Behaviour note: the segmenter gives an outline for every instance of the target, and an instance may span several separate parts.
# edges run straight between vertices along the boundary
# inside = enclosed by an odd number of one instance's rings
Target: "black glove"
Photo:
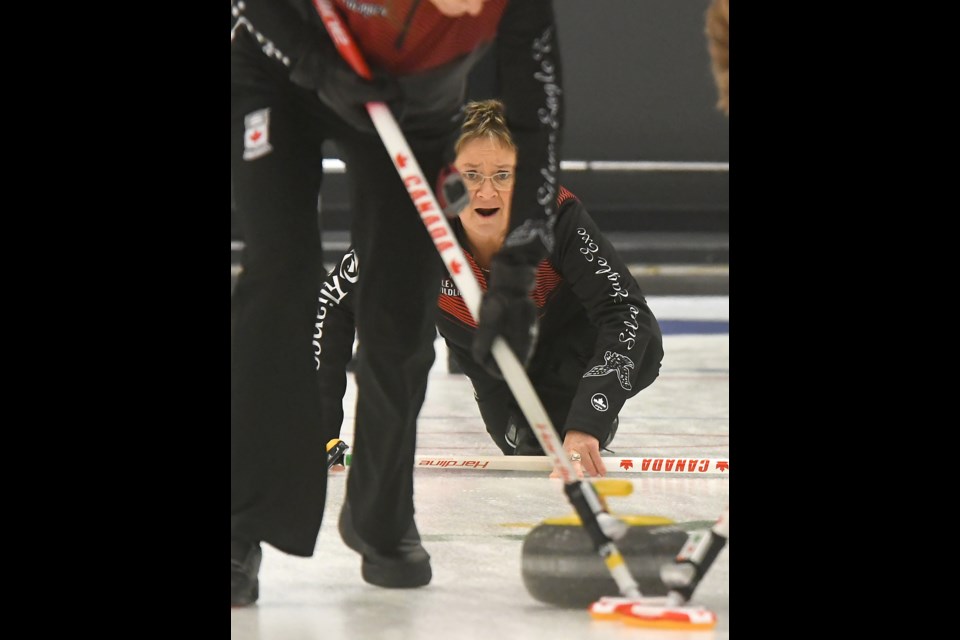
[[[482,298],[477,329],[472,346],[472,355],[489,373],[501,380],[502,376],[491,351],[494,338],[502,336],[524,367],[528,364],[535,348],[538,331],[537,308],[530,295],[535,282],[536,266],[523,263],[513,263],[506,254],[499,253],[493,257],[487,291]]]
[[[368,133],[377,133],[365,106],[369,102],[383,102],[388,104],[398,122],[402,119],[401,106],[402,92],[396,79],[382,70],[370,69],[374,79],[368,81],[357,74],[342,58],[329,41],[315,41],[291,68],[290,79],[294,84],[316,92],[320,100],[356,129]]]
[[[447,218],[452,219],[457,218],[462,210],[470,203],[470,195],[459,172],[452,163],[442,168],[438,176],[435,192],[438,202]]]

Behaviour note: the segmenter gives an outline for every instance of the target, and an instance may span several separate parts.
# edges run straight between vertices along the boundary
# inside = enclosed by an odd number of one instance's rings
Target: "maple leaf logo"
[[[719,471],[724,471],[728,470],[729,465],[727,461],[718,461],[716,464],[717,469],[721,470]]]
[[[406,167],[407,161],[407,157],[402,154],[398,153],[395,160],[397,166],[402,169]]]
[[[451,272],[455,275],[460,273],[461,269],[461,265],[458,260],[453,260],[450,264],[450,268]]]
[[[259,131],[254,131],[251,135],[251,140],[255,142],[261,138],[263,134]]]
[[[632,460],[626,459],[622,460],[621,461],[619,467],[625,469],[630,469],[634,466]]]

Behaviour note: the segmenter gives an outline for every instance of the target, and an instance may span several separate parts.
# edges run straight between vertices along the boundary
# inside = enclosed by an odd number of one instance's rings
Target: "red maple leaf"
[[[450,264],[450,270],[454,275],[459,274],[462,268],[460,263],[454,259]]]
[[[629,469],[633,467],[633,463],[632,460],[626,459],[621,460],[621,461],[619,466],[624,469]]]
[[[403,155],[398,153],[395,160],[397,166],[402,169],[406,167],[407,161],[407,157]]]
[[[251,135],[250,137],[253,142],[257,141],[262,135],[263,134],[259,131],[254,131]]]
[[[718,461],[716,465],[717,468],[722,471],[726,471],[727,470],[729,465],[727,461]]]

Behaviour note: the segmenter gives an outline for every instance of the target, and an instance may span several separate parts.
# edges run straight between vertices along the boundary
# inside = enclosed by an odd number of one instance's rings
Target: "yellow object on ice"
[[[633,490],[632,481],[619,479],[601,479],[591,482],[600,499],[602,504],[607,511],[630,526],[654,526],[675,524],[674,520],[662,516],[650,515],[626,515],[614,514],[609,509],[604,498],[608,496],[626,496],[631,494]],[[545,519],[542,524],[556,525],[579,526],[582,524],[578,514],[574,513],[564,516]]]
[[[592,482],[593,487],[601,497],[612,496],[623,496],[630,495],[633,491],[633,485],[631,481],[623,479],[597,479]]]

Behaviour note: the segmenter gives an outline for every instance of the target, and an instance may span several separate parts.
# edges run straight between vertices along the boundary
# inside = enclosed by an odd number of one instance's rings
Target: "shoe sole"
[[[258,580],[253,586],[251,593],[245,593],[239,596],[232,594],[231,605],[232,608],[245,607],[254,604],[258,599],[259,595]]]
[[[341,510],[338,527],[342,539],[347,546],[362,556],[361,574],[366,583],[385,588],[403,589],[426,586],[432,580],[432,570],[428,558],[421,562],[405,562],[401,561],[391,562],[387,558],[385,562],[375,563],[368,560],[368,556],[377,553],[372,549],[357,536],[352,526],[345,526],[346,512]],[[403,574],[401,579],[397,578],[398,571]]]
[[[366,556],[364,556],[361,571],[362,576],[365,581],[376,586],[395,589],[416,588],[428,585],[432,578],[432,570],[429,562],[417,563],[403,563],[403,581],[396,580],[394,572],[384,567],[367,562]]]

